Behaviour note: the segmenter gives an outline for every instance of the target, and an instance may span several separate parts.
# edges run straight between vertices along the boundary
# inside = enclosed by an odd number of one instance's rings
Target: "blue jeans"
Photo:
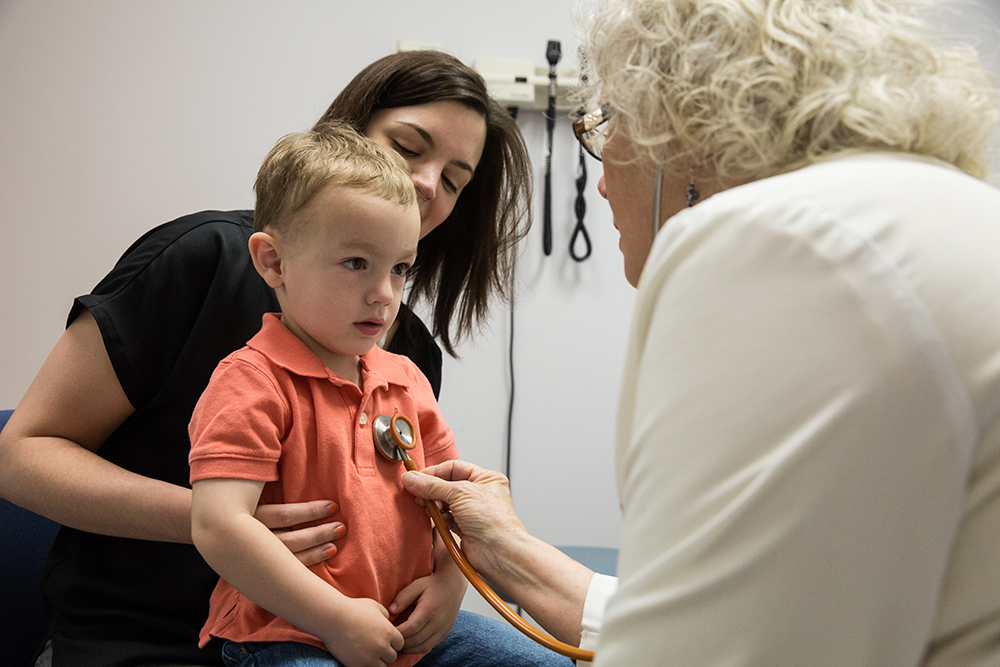
[[[509,625],[469,612],[461,611],[451,632],[441,643],[419,661],[420,667],[527,667],[531,666],[572,667],[572,661],[540,646]],[[243,644],[226,641],[222,649],[223,660],[227,667],[341,667],[341,663],[326,651],[309,645],[289,642],[252,642]]]

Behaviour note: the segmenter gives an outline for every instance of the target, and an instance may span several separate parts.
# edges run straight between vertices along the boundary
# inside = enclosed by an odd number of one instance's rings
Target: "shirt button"
[[[362,412],[359,418],[359,422],[361,425],[365,425],[368,421],[367,414]]]

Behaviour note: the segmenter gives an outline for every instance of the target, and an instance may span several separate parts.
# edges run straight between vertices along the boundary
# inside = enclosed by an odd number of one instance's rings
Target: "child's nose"
[[[391,276],[387,275],[380,279],[376,280],[369,293],[369,302],[374,303],[391,304],[394,295]]]

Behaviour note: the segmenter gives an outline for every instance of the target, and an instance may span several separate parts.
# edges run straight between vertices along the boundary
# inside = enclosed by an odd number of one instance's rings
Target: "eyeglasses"
[[[609,103],[605,103],[598,109],[592,111],[573,122],[573,129],[575,137],[589,154],[600,161],[602,150],[606,140],[608,127],[607,123],[613,114],[613,109]]]

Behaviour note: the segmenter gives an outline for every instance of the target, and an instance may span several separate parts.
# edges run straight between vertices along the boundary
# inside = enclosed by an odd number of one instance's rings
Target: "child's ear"
[[[280,242],[272,234],[265,232],[254,232],[248,242],[249,251],[255,268],[269,286],[276,289],[283,284],[283,272]]]

